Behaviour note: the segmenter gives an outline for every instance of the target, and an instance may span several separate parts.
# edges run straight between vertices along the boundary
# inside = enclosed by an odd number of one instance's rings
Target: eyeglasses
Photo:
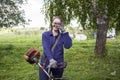
[[[55,25],[61,25],[61,23],[54,22]]]

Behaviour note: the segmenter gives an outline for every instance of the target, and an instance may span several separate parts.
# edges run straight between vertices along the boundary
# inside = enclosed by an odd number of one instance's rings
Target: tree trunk
[[[105,10],[100,10],[100,8],[97,2],[97,0],[92,0],[93,10],[93,14],[95,18],[97,27],[97,33],[96,44],[94,53],[99,56],[102,56],[106,54],[106,39],[108,27],[108,22],[109,22],[107,14],[108,14],[108,10],[107,5],[103,5],[105,6],[104,9]]]
[[[96,45],[95,48],[95,54],[99,56],[102,56],[106,54],[106,46],[105,48],[106,44],[106,39],[108,27],[108,17],[106,15],[103,15],[96,17],[97,31]]]

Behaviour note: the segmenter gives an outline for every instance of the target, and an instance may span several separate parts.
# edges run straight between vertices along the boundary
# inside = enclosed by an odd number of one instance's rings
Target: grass
[[[65,49],[65,60],[68,64],[66,70],[65,68],[64,75],[62,75],[66,77],[70,80],[120,80],[120,53],[120,40],[118,39],[114,40],[108,40],[106,45],[108,53],[106,57],[95,57],[94,52],[95,40],[77,41],[73,40],[73,45],[71,49]],[[24,60],[23,56],[28,49],[32,47],[39,49],[42,55],[42,48],[41,39],[41,35],[11,35],[13,36],[7,35],[0,35],[0,80],[38,80],[38,76],[39,76],[38,72],[38,68],[36,65],[35,70],[33,65],[31,65]]]

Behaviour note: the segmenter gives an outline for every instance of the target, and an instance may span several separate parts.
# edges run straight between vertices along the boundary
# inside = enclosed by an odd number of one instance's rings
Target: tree
[[[106,51],[105,47],[106,43],[106,38],[108,27],[108,21],[109,23],[108,19],[109,21],[108,16],[108,11],[107,4],[104,4],[104,8],[102,10],[98,9],[100,8],[99,5],[96,0],[92,0],[93,8],[93,14],[95,18],[95,20],[97,27],[97,36],[95,50],[95,54],[100,55],[105,55]]]
[[[26,23],[24,16],[24,11],[19,9],[22,7],[20,7],[23,3],[25,0],[0,0],[0,27],[10,27],[18,25],[22,25]]]
[[[58,15],[62,17],[64,21],[65,24],[71,23],[69,22],[74,18],[78,19],[78,22],[82,24],[83,28],[85,29],[89,27],[97,29],[97,34],[95,50],[95,54],[98,55],[105,55],[106,53],[106,46],[105,48],[106,42],[106,37],[108,28],[113,27],[117,27],[118,31],[119,30],[118,28],[120,22],[119,21],[118,16],[120,16],[120,1],[118,0],[44,0],[45,6],[44,6],[45,8],[46,18],[50,20],[51,21],[53,16],[56,15]],[[89,24],[88,22],[89,20]],[[116,25],[117,23],[117,26]]]

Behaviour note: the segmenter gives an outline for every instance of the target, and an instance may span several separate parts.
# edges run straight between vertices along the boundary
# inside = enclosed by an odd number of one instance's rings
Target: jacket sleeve
[[[68,32],[62,34],[63,36],[63,38],[64,48],[69,49],[71,46],[72,48],[72,41],[71,37],[70,37]]]
[[[43,33],[42,36],[42,43],[45,56],[46,55],[48,59],[49,60],[53,58],[52,55],[50,48],[50,45],[49,40],[46,34]]]

